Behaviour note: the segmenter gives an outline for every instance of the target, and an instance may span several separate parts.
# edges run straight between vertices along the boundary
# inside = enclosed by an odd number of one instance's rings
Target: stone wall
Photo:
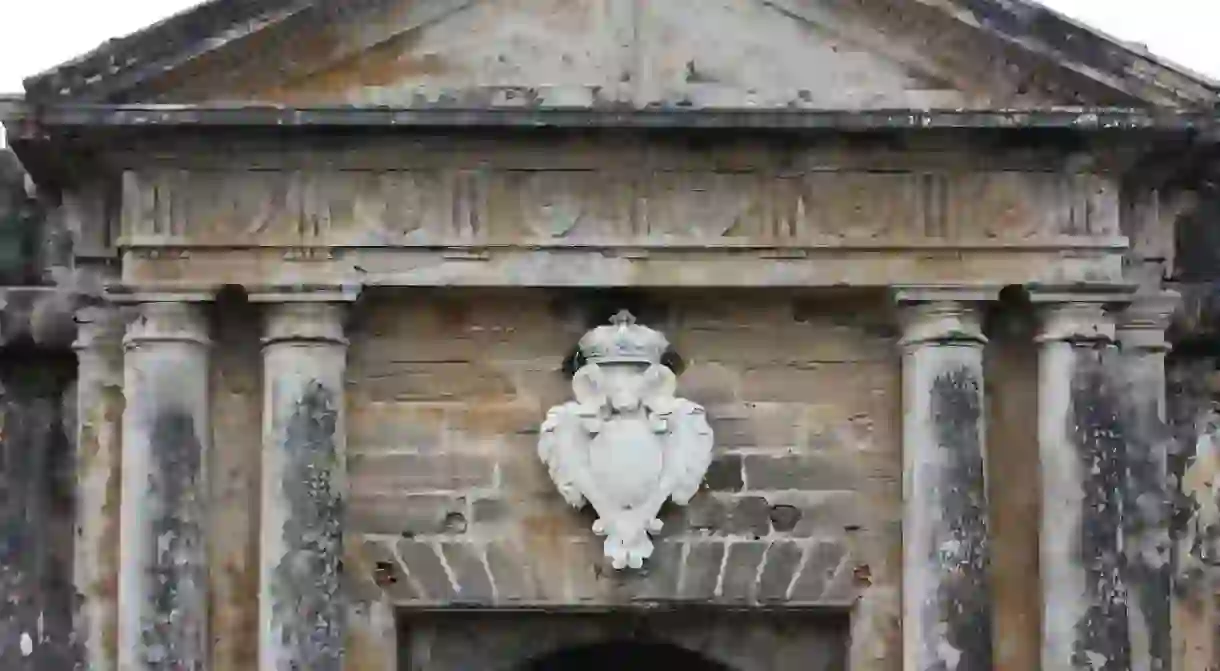
[[[59,303],[54,287],[40,286],[45,265],[46,205],[27,195],[24,174],[12,154],[0,150],[0,595],[0,668],[18,671],[38,669],[73,669],[80,651],[72,626],[76,601],[73,586],[73,540],[74,458],[72,450],[75,403],[72,384],[75,374],[75,360],[67,346],[71,341],[71,315],[54,314],[48,303]]]
[[[1175,552],[1174,618],[1175,668],[1196,668],[1206,671],[1220,670],[1220,537],[1220,411],[1220,291],[1220,262],[1215,227],[1220,211],[1220,192],[1213,187],[1199,192],[1195,206],[1190,208],[1176,221],[1173,279],[1184,300],[1173,329],[1174,350],[1168,360],[1168,416],[1173,438],[1171,468],[1177,489],[1172,527]]]
[[[522,291],[497,295],[434,295],[372,302],[353,339],[349,360],[350,529],[365,536],[367,552],[388,565],[394,600],[402,604],[619,604],[637,601],[707,601],[737,604],[829,604],[848,607],[868,580],[893,585],[898,510],[897,361],[883,315],[868,314],[868,305],[786,298],[773,293],[727,298],[715,295],[659,297],[653,312],[640,320],[667,333],[685,365],[678,393],[704,405],[716,435],[717,456],[703,491],[688,509],[668,509],[665,529],[646,576],[624,580],[602,564],[600,541],[590,532],[590,513],[573,511],[561,500],[537,456],[537,430],[547,408],[571,397],[563,361],[596,314],[541,292]]]

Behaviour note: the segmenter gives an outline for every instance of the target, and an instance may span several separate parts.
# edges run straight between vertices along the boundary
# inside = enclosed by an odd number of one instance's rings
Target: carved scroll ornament
[[[699,490],[712,458],[713,436],[701,405],[675,397],[676,375],[660,361],[669,344],[661,333],[639,324],[624,310],[612,318],[610,325],[596,328],[584,336],[578,346],[585,363],[572,378],[574,400],[551,408],[542,426],[538,451],[562,497],[576,509],[591,503],[599,517],[591,529],[605,538],[604,551],[615,569],[639,568],[654,550],[650,536],[663,528],[657,514],[667,498],[685,506]]]

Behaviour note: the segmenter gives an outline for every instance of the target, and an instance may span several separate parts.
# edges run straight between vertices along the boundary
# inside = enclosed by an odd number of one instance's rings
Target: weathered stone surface
[[[734,492],[741,491],[744,485],[743,481],[742,460],[739,455],[723,455],[714,459],[705,478],[706,488],[713,491],[721,491]]]
[[[536,599],[539,595],[529,557],[515,541],[505,540],[489,542],[486,546],[487,565],[491,579],[495,585],[498,599],[508,602]]]
[[[798,602],[812,602],[821,599],[834,576],[839,571],[846,552],[841,544],[829,541],[814,541],[807,549],[805,558],[798,575],[793,582],[790,595],[792,600]]]
[[[495,461],[479,455],[455,454],[421,455],[417,454],[377,454],[352,455],[349,463],[350,475],[353,489],[364,492],[391,494],[404,491],[445,491],[478,488],[490,488],[494,485]]]
[[[789,541],[776,541],[771,544],[767,551],[763,570],[759,578],[757,597],[760,602],[785,601],[788,595],[788,590],[802,562],[804,550],[798,543]]]
[[[715,596],[720,580],[725,552],[725,544],[718,542],[689,543],[683,570],[682,581],[678,590],[679,598],[697,600],[711,599]]]
[[[771,531],[770,508],[766,499],[758,496],[743,496],[728,500],[727,517],[720,531],[729,535],[750,537],[756,539],[769,535]]]
[[[402,540],[396,544],[396,551],[405,570],[421,591],[421,597],[430,601],[448,602],[456,596],[457,590],[441,560],[440,549],[431,543],[409,540]]]
[[[455,603],[469,602],[480,603],[494,602],[496,598],[494,587],[487,567],[484,549],[480,544],[456,542],[445,542],[439,546],[455,586],[455,593],[453,599]]]
[[[421,597],[417,581],[405,573],[403,564],[396,555],[392,540],[370,539],[359,540],[355,560],[359,563],[349,569],[367,571],[367,577],[392,600],[397,602],[417,600]]]
[[[767,542],[753,541],[744,541],[727,544],[726,557],[718,591],[718,597],[729,602],[753,602],[757,595],[758,585],[757,583],[758,570],[768,546]]]
[[[25,355],[15,362],[10,352],[0,366],[0,416],[4,428],[0,441],[0,590],[6,595],[0,602],[0,666],[21,671],[36,671],[44,668],[71,669],[85,663],[84,650],[73,633],[74,595],[71,588],[72,500],[72,473],[71,442],[62,429],[62,407],[59,397],[71,376],[71,359]]]
[[[797,455],[775,456],[750,454],[743,458],[747,491],[802,490],[819,490],[832,491],[850,489],[855,475],[848,458],[833,459],[823,455]]]
[[[407,537],[445,533],[462,534],[469,523],[466,518],[467,504],[465,497],[447,494],[409,494],[404,496],[358,496],[352,499],[347,508],[347,527],[361,533],[400,535]]]

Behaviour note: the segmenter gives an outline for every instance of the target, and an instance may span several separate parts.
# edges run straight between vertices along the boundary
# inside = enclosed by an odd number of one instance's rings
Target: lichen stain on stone
[[[149,571],[151,575],[151,607],[143,624],[141,657],[148,668],[173,670],[204,669],[205,660],[203,629],[205,622],[194,618],[203,613],[199,606],[205,590],[203,508],[199,485],[203,462],[202,446],[197,436],[194,418],[184,410],[172,409],[160,413],[154,418],[150,432],[152,468],[149,480],[150,495],[161,503],[152,522],[153,549]]]
[[[1170,560],[1170,495],[1167,484],[1166,460],[1167,446],[1172,440],[1168,427],[1160,417],[1156,397],[1127,392],[1123,396],[1132,400],[1122,414],[1126,429],[1127,479],[1123,502],[1123,513],[1127,570],[1126,586],[1131,595],[1128,603],[1132,616],[1146,633],[1144,644],[1132,646],[1132,657],[1143,659],[1140,667],[1155,671],[1167,670],[1171,662],[1170,599],[1173,569]]]
[[[336,441],[337,418],[335,394],[320,383],[314,382],[307,386],[290,418],[282,444],[286,461],[282,485],[289,511],[283,534],[285,553],[275,568],[272,588],[273,622],[278,627],[292,663],[284,667],[284,671],[301,669],[339,671],[342,667],[344,606],[340,596],[339,562],[343,551],[342,535],[343,501],[334,481],[338,457]]]
[[[942,539],[935,555],[927,559],[937,565],[945,578],[940,584],[937,602],[940,612],[932,614],[936,623],[945,627],[939,641],[923,641],[939,657],[940,663],[929,671],[951,671],[955,669],[984,669],[990,667],[992,655],[991,605],[987,580],[987,510],[983,454],[979,429],[982,410],[982,384],[977,372],[964,365],[943,371],[933,380],[930,399],[935,438],[947,461],[941,487],[944,521],[949,536]]]
[[[1109,357],[1117,352],[1103,351],[1079,351],[1071,386],[1067,433],[1078,452],[1082,482],[1081,522],[1079,554],[1085,576],[1087,608],[1077,624],[1072,663],[1075,667],[1105,671],[1119,671],[1131,668],[1125,588],[1122,579],[1124,561],[1120,536],[1127,435],[1122,419],[1122,408],[1106,369]]]

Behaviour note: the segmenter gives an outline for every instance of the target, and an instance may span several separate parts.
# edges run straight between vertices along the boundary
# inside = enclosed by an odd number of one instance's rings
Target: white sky
[[[197,0],[121,0],[117,3],[95,0],[0,0],[5,6],[0,14],[0,93],[21,93],[23,79],[90,50],[109,38],[125,35],[194,4]],[[1151,52],[1196,71],[1220,80],[1220,45],[1215,33],[1220,23],[1220,0],[1042,0],[1045,4],[1123,40],[1144,44]]]

